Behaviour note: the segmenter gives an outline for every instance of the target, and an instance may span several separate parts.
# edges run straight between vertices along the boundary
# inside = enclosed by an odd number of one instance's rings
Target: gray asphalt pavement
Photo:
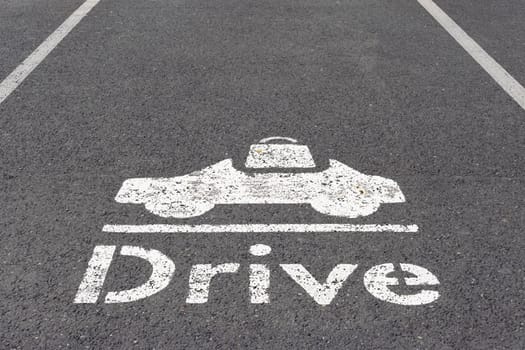
[[[439,0],[435,2],[460,24],[463,29],[467,32],[508,71],[522,83],[525,77],[525,63],[521,58],[525,48],[525,40],[521,34],[525,31],[525,25],[522,19],[525,15],[525,8],[519,0],[506,0],[502,2],[487,0],[465,0],[459,1]]]
[[[68,1],[58,0],[42,0],[38,1],[30,0],[3,0],[0,4],[1,8],[0,15],[0,30],[1,34],[0,49],[0,80],[2,80],[23,60],[50,34],[83,2],[80,0],[72,0]]]
[[[233,349],[525,349],[525,277],[524,273],[525,181],[525,112],[416,1],[292,0],[156,0],[102,0],[0,106],[1,229],[0,340],[1,349]],[[158,217],[140,205],[116,203],[115,197],[125,179],[143,177],[171,177],[187,174],[232,157],[234,166],[241,170],[250,146],[262,138],[278,135],[292,137],[309,146],[320,170],[328,167],[328,159],[335,159],[363,173],[395,180],[403,192],[406,203],[383,204],[376,213],[356,219],[323,215],[306,204],[219,205],[202,216],[184,219]],[[525,82],[522,14],[525,7],[520,1],[440,1],[435,1],[520,82]],[[104,303],[106,293],[136,287],[150,278],[152,267],[142,259],[115,254],[97,303],[78,304],[73,302],[96,246],[138,246],[161,251],[177,266],[169,286],[149,297],[128,303]],[[7,75],[81,3],[52,0],[32,3],[15,20],[16,1],[0,2],[0,29],[9,35],[0,34],[0,80]],[[347,232],[113,233],[101,231],[104,225],[191,224],[314,224],[418,224],[418,232]],[[410,263],[426,268],[439,279],[438,299],[426,305],[407,306],[377,299],[365,287],[363,276],[373,265]],[[278,265],[301,264],[322,284],[336,264],[358,264],[329,305],[320,305]],[[217,276],[211,284],[208,303],[187,304],[192,265],[239,263],[239,272]],[[250,264],[266,264],[271,272],[268,304],[250,303]],[[272,247],[270,255],[257,257],[248,252],[255,243]],[[414,294],[421,288],[402,284],[389,288],[399,294]],[[401,280],[408,275],[399,271],[393,274]],[[36,6],[46,6],[47,12],[35,11]]]

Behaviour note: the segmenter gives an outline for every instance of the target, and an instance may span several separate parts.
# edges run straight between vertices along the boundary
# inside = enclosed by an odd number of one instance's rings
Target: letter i
[[[250,276],[250,295],[252,304],[261,304],[270,303],[268,291],[270,284],[270,271],[266,264],[249,264]],[[252,256],[263,256],[268,255],[271,251],[271,247],[261,244],[251,245],[249,251]]]

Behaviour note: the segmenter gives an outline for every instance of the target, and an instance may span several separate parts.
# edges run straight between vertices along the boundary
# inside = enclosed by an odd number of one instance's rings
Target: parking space
[[[263,0],[175,1],[102,0],[10,97],[0,104],[2,172],[5,203],[0,209],[3,232],[3,273],[8,276],[0,291],[5,302],[2,312],[3,346],[14,348],[127,348],[208,347],[241,348],[519,348],[523,343],[523,306],[522,229],[524,225],[525,120],[521,107],[442,29],[416,1]],[[197,174],[211,188],[215,206],[191,219],[159,203],[147,203],[155,195],[177,192],[157,179],[184,176],[231,158],[232,166],[248,173],[245,162],[250,146],[271,135],[296,138],[299,145],[307,145],[317,167],[312,175],[332,168],[331,158],[367,176],[382,176],[389,193],[376,208],[369,209],[371,197],[363,199],[359,218],[350,214],[326,215],[333,208],[298,200],[297,191],[283,200],[284,180],[297,175],[276,175],[277,192],[263,180],[271,175],[229,173]],[[398,270],[405,263],[426,268],[440,281],[427,288],[439,292],[439,298],[425,305],[409,306],[380,299],[366,280],[374,266],[393,263]],[[124,245],[157,250],[173,261],[176,270],[162,275],[171,283],[153,296],[128,303],[104,303],[107,293],[142,284],[152,273],[144,258],[123,256]],[[100,296],[95,303],[76,303],[94,250],[116,248]],[[338,264],[356,265],[344,282],[325,306],[325,295],[296,282],[307,275],[290,274],[283,265],[300,264],[322,284]],[[418,230],[315,232],[250,229],[234,231],[229,225],[264,225],[398,225]],[[195,264],[238,264],[238,273],[226,273],[211,284],[209,299],[199,305],[190,298]],[[269,303],[253,303],[253,279],[264,285],[263,274],[254,279],[254,265],[264,265],[270,272]],[[104,225],[154,225],[182,232],[103,232]],[[247,195],[247,178],[256,181],[257,193],[270,193],[282,202]],[[226,232],[204,232],[182,225],[227,225]],[[401,294],[415,293],[414,284],[389,287]],[[483,47],[486,36],[479,36],[469,22],[464,27]],[[259,243],[271,248],[271,253],[257,255],[251,247]],[[314,192],[340,180],[339,174],[314,187]],[[325,288],[333,291],[339,280],[335,278]],[[508,70],[520,73],[517,59]],[[141,190],[166,187],[152,194]],[[392,188],[398,184],[404,200]],[[227,182],[227,188],[212,187]],[[395,273],[402,280],[408,274]],[[462,25],[461,15],[453,16]]]

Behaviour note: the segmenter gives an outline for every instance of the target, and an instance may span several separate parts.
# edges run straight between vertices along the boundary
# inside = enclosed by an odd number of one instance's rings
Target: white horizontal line
[[[414,233],[418,232],[418,225],[382,224],[363,224],[359,225],[355,224],[234,224],[212,225],[208,224],[192,225],[148,224],[150,225],[104,225],[102,232],[125,233],[229,233],[233,232],[248,233],[295,232],[299,233],[304,232],[320,233],[341,232],[389,232],[400,233],[405,232],[410,233]]]

